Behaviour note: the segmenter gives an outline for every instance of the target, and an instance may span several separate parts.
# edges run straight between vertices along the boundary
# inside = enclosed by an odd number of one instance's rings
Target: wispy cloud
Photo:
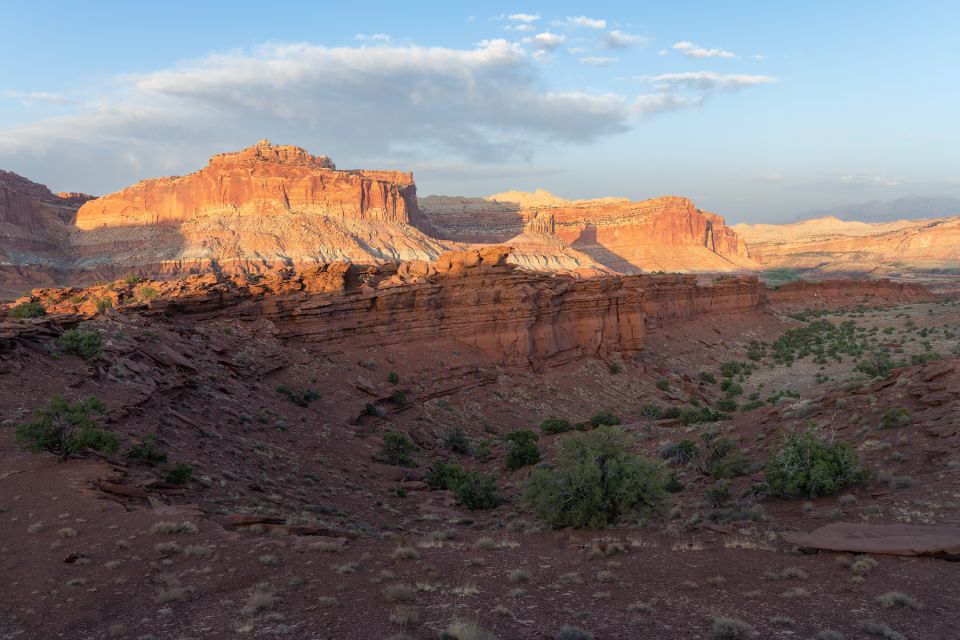
[[[844,185],[861,186],[881,186],[886,187],[899,186],[902,182],[896,178],[892,178],[877,174],[865,173],[859,173],[839,176],[839,182]]]
[[[559,26],[578,27],[601,30],[607,28],[607,21],[604,19],[598,19],[585,16],[581,16],[571,17],[569,16],[564,19],[556,22]]]
[[[517,13],[507,16],[509,20],[517,22],[530,23],[540,20],[540,16],[535,14]]]
[[[547,31],[542,32],[530,37],[524,38],[523,43],[535,46],[540,49],[550,51],[554,50],[566,41],[566,37],[562,35],[556,34]]]
[[[58,106],[68,106],[77,104],[75,101],[57,93],[45,92],[28,92],[12,90],[2,92],[4,96],[14,99],[18,101],[25,106],[29,107],[40,103]]]
[[[734,58],[737,56],[732,52],[724,49],[716,48],[706,48],[700,47],[688,41],[676,42],[672,47],[673,49],[681,52],[686,56],[700,59],[711,58]]]
[[[667,73],[654,76],[644,76],[639,78],[643,80],[649,80],[665,86],[681,86],[702,91],[710,91],[716,89],[733,89],[775,83],[779,80],[775,77],[764,75],[738,74],[721,74],[709,71],[700,71],[696,72]]]
[[[595,67],[603,67],[612,65],[618,62],[618,58],[614,57],[594,56],[587,56],[579,58],[580,62]]]
[[[369,35],[367,34],[360,33],[355,35],[355,40],[366,42],[374,42],[386,44],[391,43],[391,36],[383,33],[378,33]]]
[[[629,33],[618,30],[612,30],[604,34],[602,44],[609,48],[620,48],[635,45],[645,46],[649,41],[643,36]]]

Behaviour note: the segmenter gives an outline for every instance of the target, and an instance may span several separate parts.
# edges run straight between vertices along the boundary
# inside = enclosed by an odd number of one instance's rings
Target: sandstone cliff
[[[647,271],[718,272],[748,270],[756,267],[744,243],[720,216],[700,210],[687,198],[669,196],[638,202],[612,198],[566,201],[541,190],[533,193],[508,192],[485,199],[432,196],[420,200],[421,211],[431,226],[444,238],[470,242],[506,242],[529,228],[548,233],[607,268],[623,273]]]
[[[751,252],[765,268],[813,269],[826,272],[854,272],[893,276],[919,272],[960,271],[960,217],[880,223],[850,222],[828,217],[784,225],[735,225],[734,230],[744,238]]]

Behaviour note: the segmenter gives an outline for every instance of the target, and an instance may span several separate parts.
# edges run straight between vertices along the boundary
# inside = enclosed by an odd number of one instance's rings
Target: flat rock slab
[[[878,525],[851,523],[833,523],[805,534],[801,533],[784,536],[787,541],[803,548],[843,552],[867,553],[906,556],[929,556],[960,561],[960,527],[948,525],[916,525],[900,524]]]

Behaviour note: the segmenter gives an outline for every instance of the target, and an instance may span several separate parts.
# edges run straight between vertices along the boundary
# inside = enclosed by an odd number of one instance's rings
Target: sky
[[[914,195],[960,197],[960,3],[949,1],[672,2],[668,3],[578,2],[345,3],[293,2],[56,2],[5,0],[0,73],[0,169],[12,170],[58,191],[111,192],[144,178],[188,173],[201,168],[212,154],[248,147],[261,138],[331,156],[339,168],[413,170],[420,194],[481,196],[502,191],[544,188],[564,198],[685,196],[734,222],[788,222],[804,211]]]

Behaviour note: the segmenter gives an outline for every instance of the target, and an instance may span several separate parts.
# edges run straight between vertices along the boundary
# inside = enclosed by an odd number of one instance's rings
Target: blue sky
[[[960,4],[954,2],[642,3],[583,2],[475,3],[352,3],[4,2],[5,35],[0,44],[0,165],[57,189],[105,193],[147,177],[184,173],[200,168],[211,154],[250,145],[262,137],[330,155],[341,168],[395,168],[414,171],[421,194],[480,195],[511,189],[545,188],[564,197],[685,195],[734,221],[783,221],[809,209],[916,194],[960,197],[960,38]]]

